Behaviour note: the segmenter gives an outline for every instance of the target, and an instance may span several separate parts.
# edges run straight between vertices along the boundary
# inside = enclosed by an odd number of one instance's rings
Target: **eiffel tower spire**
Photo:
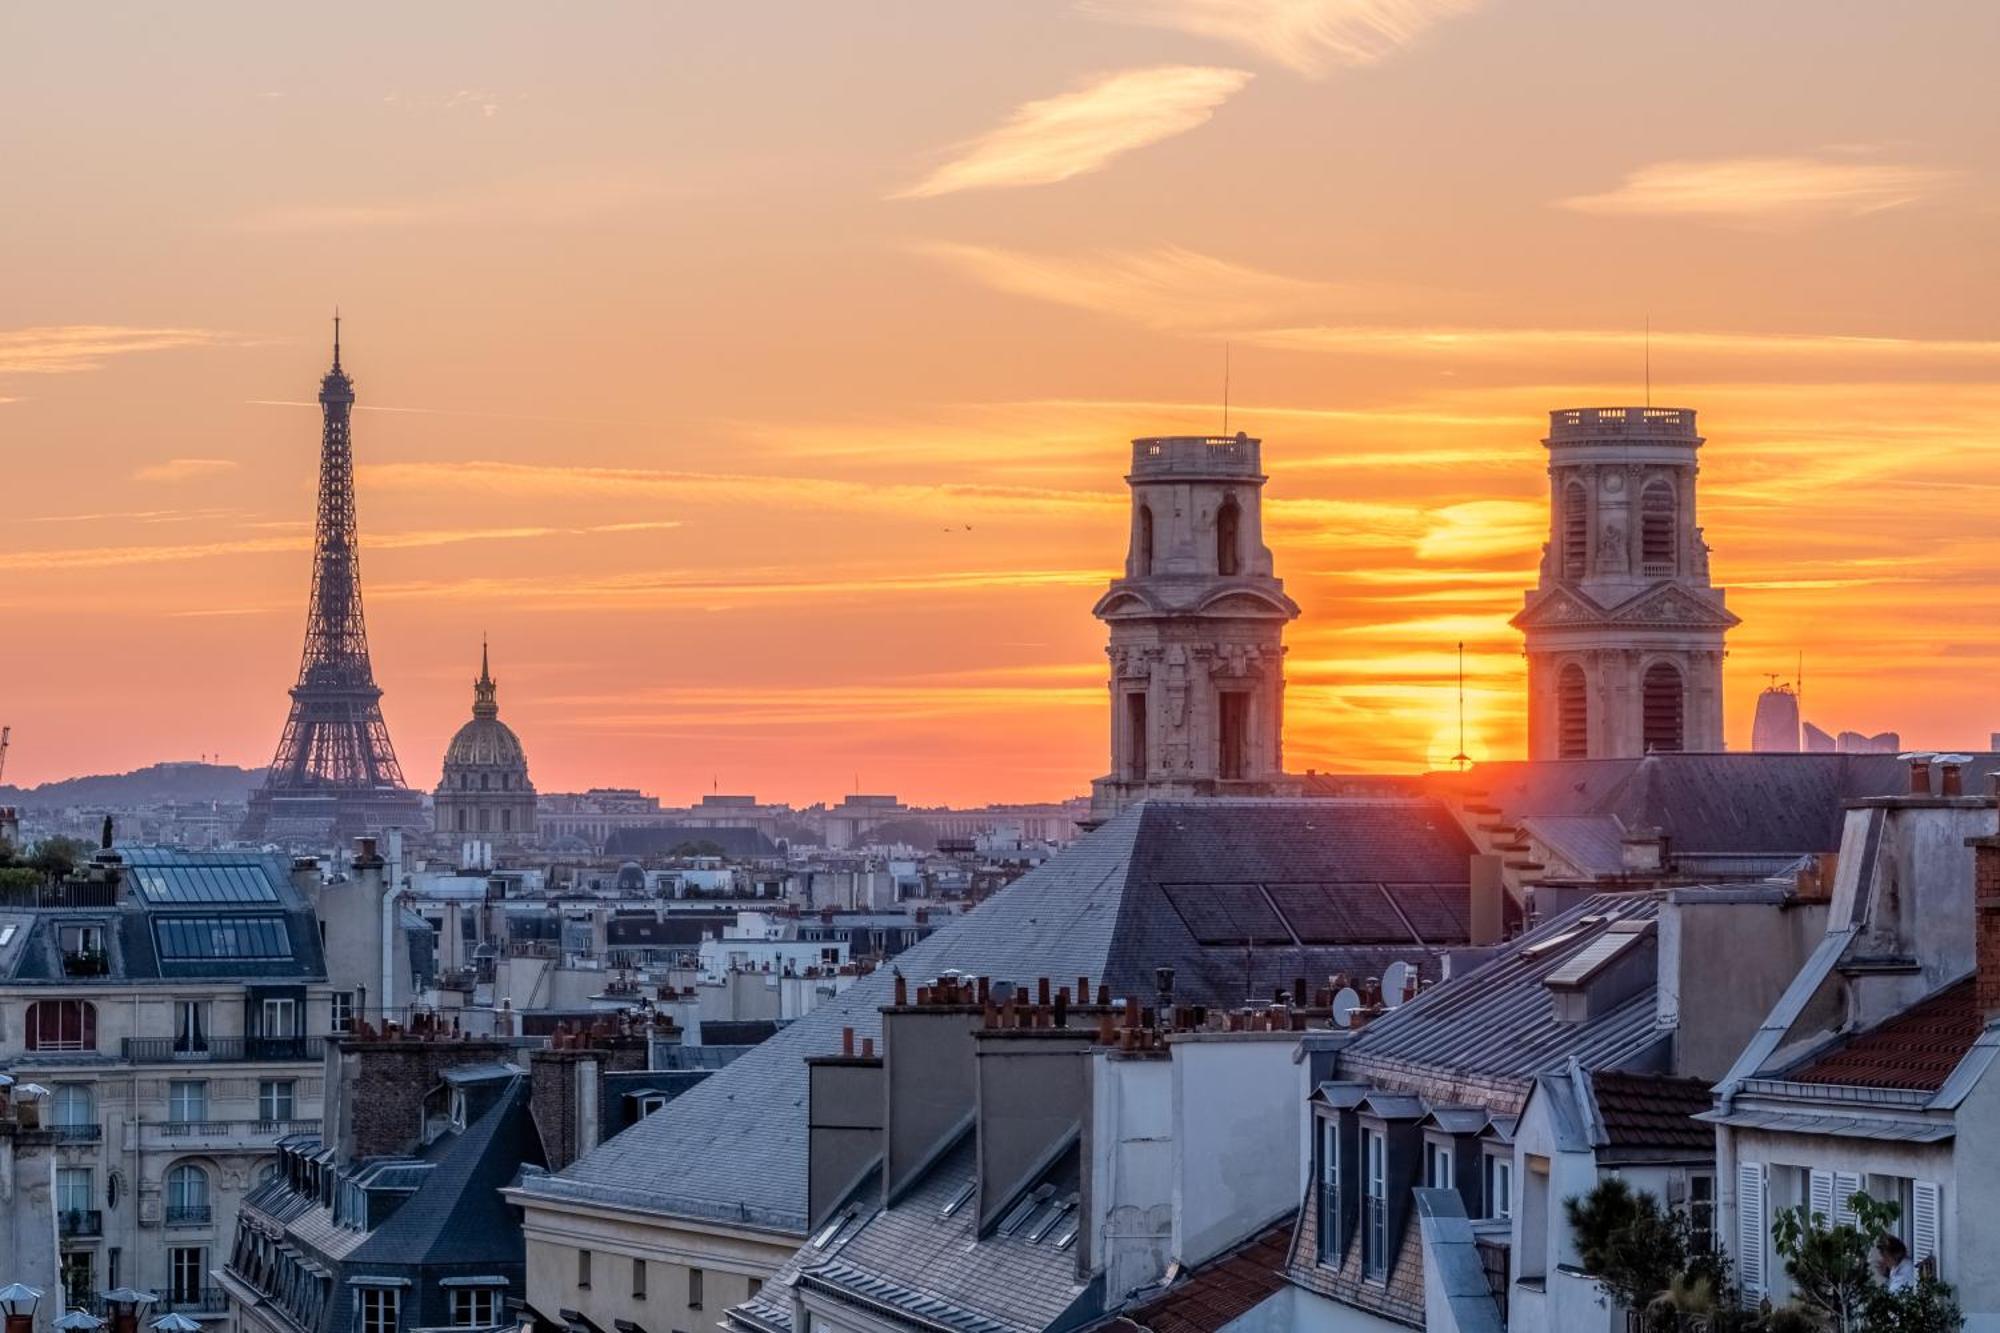
[[[406,789],[380,708],[381,689],[374,683],[362,608],[350,422],[355,390],[340,361],[339,316],[335,314],[333,367],[323,376],[319,396],[323,417],[314,566],[299,681],[291,690],[291,710],[263,786],[252,796],[244,836],[325,840],[388,826],[419,827],[421,798]]]

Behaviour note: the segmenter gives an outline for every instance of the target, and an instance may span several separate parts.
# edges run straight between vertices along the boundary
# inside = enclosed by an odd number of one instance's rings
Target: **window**
[[[1225,691],[1218,694],[1219,715],[1218,720],[1219,761],[1217,774],[1224,779],[1242,779],[1248,775],[1249,694],[1244,691]]]
[[[330,1030],[336,1032],[346,1032],[352,1030],[354,1015],[354,993],[349,991],[341,991],[330,994]]]
[[[754,1298],[760,1294],[763,1283],[762,1279],[753,1277],[748,1280],[748,1288],[749,1298]]]
[[[579,1250],[577,1256],[577,1276],[576,1285],[582,1289],[588,1289],[591,1285],[592,1253],[587,1250]]]
[[[203,1123],[208,1119],[207,1083],[199,1080],[177,1080],[169,1082],[168,1121],[179,1126]]]
[[[286,1037],[299,1035],[296,1020],[298,1004],[296,1000],[288,997],[266,997],[261,1004],[261,1035],[268,1037]]]
[[[284,960],[293,956],[283,916],[220,918],[161,917],[154,922],[160,959],[167,962],[219,959],[250,960]]]
[[[648,1094],[638,1098],[638,1110],[641,1118],[648,1116],[664,1108],[668,1100],[664,1094]]]
[[[646,1261],[635,1257],[632,1261],[632,1295],[634,1299],[645,1299],[647,1292],[647,1268]]]
[[[52,1103],[52,1122],[56,1127],[74,1129],[95,1126],[94,1095],[88,1084],[60,1084],[55,1088]]]
[[[1338,1263],[1340,1254],[1340,1211],[1341,1203],[1339,1183],[1340,1160],[1339,1145],[1339,1123],[1336,1115],[1319,1119],[1319,1149],[1318,1158],[1319,1180],[1318,1212],[1319,1258],[1322,1263]]]
[[[454,1288],[451,1295],[452,1321],[454,1326],[464,1328],[490,1328],[497,1325],[496,1306],[497,1290],[492,1287]]]
[[[1511,1219],[1514,1213],[1512,1158],[1490,1153],[1485,1159],[1486,1177],[1486,1217],[1493,1219]]]
[[[1561,759],[1580,759],[1588,757],[1588,686],[1585,671],[1580,664],[1572,662],[1563,666],[1558,673],[1557,690],[1557,757]]]
[[[60,927],[59,938],[64,974],[74,976],[104,975],[109,971],[103,926],[94,924],[69,924]]]
[[[209,1050],[208,1002],[204,1001],[176,1001],[173,1052],[178,1055],[202,1054]]]
[[[1676,571],[1676,500],[1673,484],[1664,480],[1654,480],[1644,487],[1641,497],[1641,549],[1642,573],[1648,577],[1669,577]]]
[[[170,1225],[204,1225],[210,1221],[209,1183],[207,1173],[200,1167],[187,1162],[169,1169],[166,1179],[166,1222]]]
[[[1425,1181],[1427,1187],[1437,1189],[1454,1189],[1454,1149],[1450,1143],[1433,1141],[1426,1144]]]
[[[175,1247],[170,1249],[170,1280],[169,1301],[174,1304],[193,1303],[201,1299],[206,1272],[205,1247]]]
[[[1150,506],[1142,504],[1137,509],[1137,528],[1134,540],[1132,571],[1135,577],[1149,577],[1153,572],[1155,536],[1153,514]]]
[[[266,1122],[288,1121],[295,1118],[295,1083],[291,1080],[262,1080],[259,1085],[259,1120]]]
[[[55,1174],[56,1206],[58,1211],[64,1213],[79,1213],[89,1210],[93,1205],[93,1173],[90,1168],[58,1167]]]
[[[359,1289],[360,1320],[362,1333],[395,1333],[399,1322],[400,1292],[394,1288],[364,1286]]]
[[[1573,480],[1564,487],[1560,508],[1562,573],[1567,579],[1582,579],[1585,575],[1587,566],[1589,521],[1587,492],[1582,482]]]
[[[90,1002],[78,1000],[42,1000],[29,1005],[26,1026],[26,1045],[29,1050],[52,1051],[95,1051],[97,1044],[95,1007]]]
[[[66,1305],[76,1308],[87,1308],[95,1300],[97,1292],[94,1276],[93,1253],[88,1250],[63,1251],[61,1258],[61,1281],[64,1289]]]
[[[1690,1243],[1696,1253],[1709,1253],[1715,1250],[1714,1226],[1716,1201],[1714,1175],[1696,1172],[1689,1177],[1688,1207]]]
[[[1643,749],[1648,752],[1680,752],[1684,747],[1684,690],[1680,671],[1670,663],[1656,662],[1645,671],[1642,684],[1642,723]]]
[[[688,1298],[687,1305],[690,1310],[699,1310],[703,1308],[703,1299],[704,1277],[703,1270],[699,1268],[690,1268],[688,1272]]]
[[[1224,577],[1238,575],[1240,568],[1240,525],[1241,509],[1233,495],[1225,499],[1217,515],[1216,537],[1217,549],[1217,573]]]
[[[1362,1199],[1363,1270],[1366,1277],[1379,1278],[1386,1276],[1388,1227],[1387,1211],[1386,1142],[1383,1131],[1365,1128],[1361,1132],[1362,1166],[1363,1170]]]
[[[1126,696],[1126,774],[1129,779],[1143,780],[1149,772],[1148,741],[1147,694],[1142,690],[1128,692]]]

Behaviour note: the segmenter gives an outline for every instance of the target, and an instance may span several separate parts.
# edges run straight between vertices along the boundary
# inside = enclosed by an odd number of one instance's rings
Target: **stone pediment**
[[[1721,606],[1685,589],[1669,586],[1639,594],[1610,612],[1612,622],[1621,625],[1671,625],[1725,629],[1738,625],[1740,619]]]
[[[1511,619],[1511,625],[1523,629],[1583,625],[1598,625],[1610,623],[1610,615],[1588,597],[1563,587],[1558,587],[1543,593]]]
[[[1132,586],[1115,586],[1099,600],[1093,610],[1093,615],[1102,619],[1156,614],[1162,609]]]
[[[1199,602],[1194,611],[1204,615],[1229,615],[1262,618],[1296,618],[1300,613],[1299,609],[1285,594],[1239,586],[1220,590]]]

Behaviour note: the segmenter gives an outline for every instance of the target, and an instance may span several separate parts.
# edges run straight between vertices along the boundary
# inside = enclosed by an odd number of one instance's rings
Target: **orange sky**
[[[1509,627],[1543,535],[1545,411],[1640,399],[1650,317],[1654,402],[1698,408],[1706,437],[1701,515],[1734,610],[1728,733],[1745,743],[1756,689],[1805,650],[1808,717],[1926,745],[1981,745],[2000,725],[2000,335],[1992,55],[2000,10],[1986,0],[1882,6],[1775,0],[1608,6],[1600,0],[1133,0],[561,6],[481,3],[127,6],[114,24],[75,6],[10,6],[0,21],[0,615],[0,718],[16,731],[6,777],[23,783],[204,753],[267,762],[298,664],[328,310],[347,314],[368,616],[390,726],[411,781],[433,783],[443,742],[467,714],[481,631],[542,789],[638,784],[676,802],[718,785],[804,803],[862,787],[955,803],[1075,794],[1105,765],[1102,634],[1087,609],[1124,554],[1123,467],[1131,435],[1216,429],[1224,343],[1234,346],[1232,426],[1266,438],[1270,545],[1304,616],[1291,632],[1289,766],[1408,769],[1453,749],[1452,644],[1467,641],[1474,754],[1520,752],[1521,658]]]

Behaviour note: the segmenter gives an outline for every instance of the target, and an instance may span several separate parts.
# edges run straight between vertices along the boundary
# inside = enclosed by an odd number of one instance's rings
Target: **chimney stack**
[[[1928,756],[1910,760],[1909,795],[1931,795],[1930,776],[1930,762]]]
[[[1980,1015],[1988,1022],[2000,1017],[2000,830],[1992,834],[1966,839],[1974,854],[1975,995]],[[2000,777],[1995,778],[1996,803],[2000,803]]]
[[[1963,796],[1962,773],[1961,764],[1954,760],[1940,762],[1940,795],[1947,797]]]

